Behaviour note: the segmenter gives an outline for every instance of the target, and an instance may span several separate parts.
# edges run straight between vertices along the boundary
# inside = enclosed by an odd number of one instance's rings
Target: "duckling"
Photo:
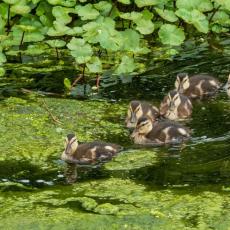
[[[65,149],[60,158],[68,163],[85,164],[94,164],[98,162],[105,161],[109,160],[114,156],[120,151],[122,150],[122,147],[116,144],[107,143],[103,142],[97,142],[99,141],[94,142],[81,144],[79,146],[76,136],[73,134],[68,134],[65,141]]]
[[[211,96],[215,94],[220,87],[221,85],[219,81],[213,77],[208,75],[202,74],[200,74],[189,77],[187,73],[181,73],[177,75],[177,77],[175,83],[176,90],[190,98],[202,98],[205,96]]]
[[[134,100],[130,102],[126,119],[126,124],[127,128],[135,128],[136,124],[138,119],[143,116],[147,116],[153,121],[155,121],[159,116],[159,112],[158,108],[146,102],[136,101],[138,100]]]
[[[192,113],[192,104],[189,98],[186,96],[182,94],[181,94],[175,90],[171,91],[164,97],[164,98],[160,106],[160,115],[161,115],[171,120],[184,119],[190,117]]]
[[[178,123],[170,121],[157,121],[153,123],[148,117],[141,117],[138,121],[135,129],[131,135],[132,140],[133,139],[135,144],[149,145],[154,146],[160,146],[166,144],[173,144],[180,143],[189,139],[190,137],[190,130],[187,128],[183,126]]]

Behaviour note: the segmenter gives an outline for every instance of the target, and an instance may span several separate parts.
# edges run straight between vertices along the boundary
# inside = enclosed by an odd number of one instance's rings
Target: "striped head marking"
[[[182,93],[187,89],[188,89],[190,85],[189,78],[187,73],[179,73],[181,74],[177,74],[177,77],[175,83],[176,90],[181,93]]]
[[[181,103],[181,101],[180,94],[176,91],[170,91],[167,96],[167,103],[169,107],[169,110],[173,111],[178,108]]]
[[[138,119],[136,127],[137,128],[133,131],[135,132],[142,135],[146,135],[147,134],[152,130],[153,126],[152,121],[151,122],[150,118],[146,117],[140,117],[142,118]]]
[[[78,145],[78,142],[76,136],[73,134],[68,134],[65,140],[65,151],[64,151],[66,155],[71,155],[75,153],[77,149]]]
[[[143,114],[143,110],[141,104],[141,102],[137,101],[131,101],[128,111],[126,122],[127,122],[127,126],[128,128],[132,128],[136,126],[137,121]]]

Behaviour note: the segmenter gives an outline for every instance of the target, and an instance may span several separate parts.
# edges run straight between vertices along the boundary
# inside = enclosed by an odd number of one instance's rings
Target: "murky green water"
[[[222,83],[226,81],[229,70],[230,57],[229,40],[225,40],[221,43],[225,49],[221,52],[209,49],[205,44],[195,48],[193,44],[186,44],[183,52],[172,61],[168,60],[160,62],[156,60],[157,53],[145,59],[149,67],[147,72],[141,76],[132,79],[128,76],[117,79],[105,76],[102,78],[101,87],[99,94],[92,94],[86,101],[78,100],[19,94],[19,89],[29,85],[44,90],[49,90],[42,87],[42,82],[52,82],[52,77],[56,75],[58,79],[64,79],[62,70],[43,76],[44,73],[35,74],[29,79],[19,77],[23,68],[27,67],[28,63],[19,66],[9,65],[8,72],[12,78],[0,80],[0,89],[2,97],[0,104],[0,127],[1,133],[0,140],[0,205],[1,229],[187,229],[230,229],[230,155],[229,151],[230,137],[230,101],[224,92],[220,92],[217,97],[211,100],[195,103],[192,119],[185,122],[193,131],[193,137],[191,141],[183,146],[156,148],[141,148],[132,144],[129,138],[129,133],[124,126],[124,121],[129,100],[136,98],[147,100],[158,105],[166,92],[173,87],[176,72],[186,71],[190,73],[198,73],[203,72],[216,74]],[[77,183],[73,185],[65,185],[63,175],[65,165],[59,158],[63,148],[63,142],[65,135],[70,132],[76,132],[80,142],[99,140],[114,142],[122,145],[126,148],[118,157],[100,167],[78,169],[79,178]],[[44,101],[52,112],[62,124],[54,123],[45,108]],[[52,91],[56,86],[56,92],[60,93],[60,83],[55,82],[49,86]]]

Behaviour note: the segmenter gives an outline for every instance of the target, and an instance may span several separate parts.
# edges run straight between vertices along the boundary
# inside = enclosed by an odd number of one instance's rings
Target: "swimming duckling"
[[[215,94],[220,87],[221,85],[219,81],[213,77],[208,75],[202,74],[200,74],[189,77],[187,73],[181,73],[177,75],[177,77],[175,83],[176,90],[190,98],[202,98],[205,96],[211,96]]]
[[[126,119],[126,124],[127,128],[135,128],[136,124],[138,119],[143,116],[147,116],[153,121],[155,121],[159,116],[159,112],[158,108],[146,102],[143,102],[135,100],[130,102]]]
[[[175,90],[171,91],[170,91],[164,98],[160,106],[160,114],[165,117],[171,120],[184,119],[189,117],[192,113],[192,104],[189,98],[186,96],[182,94],[181,94]]]
[[[189,129],[183,126],[178,123],[170,121],[157,121],[153,123],[148,117],[141,117],[138,121],[136,127],[131,136],[131,138],[133,138],[135,144],[149,145],[154,146],[158,146],[166,144],[177,144],[182,142],[188,140],[190,136],[190,132]]]
[[[93,163],[109,160],[114,156],[120,151],[122,150],[122,147],[116,144],[107,143],[103,142],[95,142],[80,144],[79,146],[76,136],[73,134],[68,134],[65,141],[65,149],[60,158],[68,163],[85,164],[95,164]]]

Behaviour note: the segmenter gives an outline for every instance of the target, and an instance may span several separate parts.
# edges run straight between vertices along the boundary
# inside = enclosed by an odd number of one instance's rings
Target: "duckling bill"
[[[190,137],[190,133],[189,129],[183,126],[178,123],[170,121],[157,121],[153,123],[148,117],[141,117],[138,121],[136,127],[131,136],[135,144],[147,145],[158,146],[166,144],[177,144],[185,141],[189,139]]]
[[[102,162],[104,161],[111,160],[113,156],[115,156],[118,152],[122,150],[122,147],[116,144],[109,143],[97,141],[94,142],[81,144],[79,146],[76,136],[73,134],[68,134],[65,140],[65,149],[63,153],[62,154],[61,159],[67,162],[67,163],[84,164],[94,164],[98,162]]]
[[[215,78],[212,76],[204,74],[200,74],[189,77],[187,73],[182,73],[178,74],[175,82],[175,86],[177,91],[189,97],[190,98],[203,98],[206,96],[211,96],[215,94],[220,87],[221,85],[219,81]]]
[[[126,124],[127,128],[135,128],[138,119],[143,116],[147,116],[153,121],[155,121],[159,116],[159,109],[146,102],[143,102],[135,100],[130,102],[126,119]]]
[[[160,106],[160,114],[165,117],[171,120],[175,120],[184,119],[190,117],[192,113],[192,104],[189,98],[186,96],[182,94],[181,94],[175,90],[171,91],[164,97],[164,98]]]

